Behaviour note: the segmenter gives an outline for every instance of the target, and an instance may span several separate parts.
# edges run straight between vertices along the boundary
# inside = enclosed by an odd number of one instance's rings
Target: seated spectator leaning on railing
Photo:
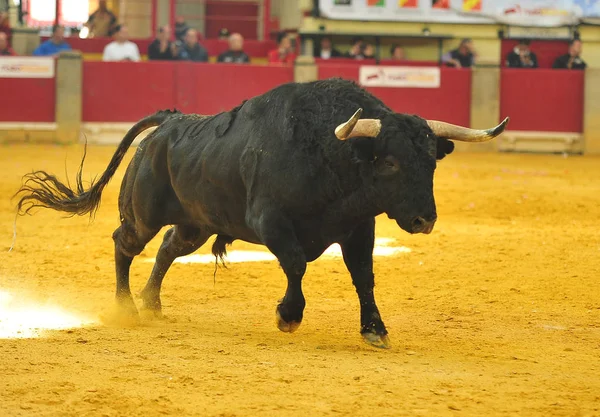
[[[17,54],[9,47],[8,42],[8,38],[5,32],[0,32],[0,56],[14,56]]]
[[[208,54],[205,48],[201,46],[198,40],[198,35],[196,29],[188,29],[185,34],[183,43],[177,46],[178,54],[178,59],[191,61],[198,62],[208,62]]]
[[[166,25],[159,28],[157,38],[149,45],[148,50],[148,60],[173,60],[177,59],[176,52],[176,47],[174,43],[170,41],[171,32],[171,28],[167,25]]]
[[[104,48],[103,57],[103,61],[130,61],[139,62],[141,59],[139,50],[136,44],[128,40],[128,31],[126,25],[118,25],[115,29],[114,40]]]
[[[113,35],[116,29],[117,23],[117,17],[108,9],[106,0],[100,0],[98,4],[98,9],[90,15],[88,20],[84,26],[88,27],[90,31],[90,37],[108,37]]]
[[[364,59],[365,57],[364,53],[366,46],[362,38],[360,37],[356,37],[352,39],[352,43],[350,49],[343,55],[348,58],[359,59]]]
[[[471,39],[465,37],[461,42],[458,48],[452,50],[445,54],[442,58],[442,62],[446,64],[447,66],[459,68],[464,67],[472,67],[475,63],[477,55],[474,49],[473,43]]]
[[[342,57],[342,54],[336,49],[332,45],[332,41],[330,37],[326,36],[320,39],[320,45],[317,50],[315,54],[315,58],[328,59],[333,58]]]
[[[280,33],[278,36],[278,45],[277,49],[269,51],[268,55],[268,59],[269,63],[278,63],[293,64],[296,58],[296,55],[292,46],[290,38],[287,33]]]
[[[57,55],[60,51],[71,50],[71,46],[64,40],[64,27],[60,25],[54,25],[52,29],[52,36],[46,41],[42,43],[33,51],[33,55],[38,56],[52,56]]]
[[[406,59],[404,50],[400,45],[394,44],[391,48],[390,53],[391,51],[391,60],[395,60],[402,61]]]
[[[4,33],[6,36],[6,40],[7,38],[8,45],[10,45],[12,37],[12,31],[10,25],[8,14],[7,12],[0,12],[0,33]]]
[[[507,56],[506,63],[507,67],[516,68],[538,68],[538,63],[536,54],[529,49],[530,41],[524,39],[519,41],[519,43]]]
[[[234,33],[229,36],[229,50],[223,53],[218,56],[217,62],[228,63],[249,63],[250,61],[249,57],[243,50],[243,38],[241,34],[237,33]]]
[[[568,53],[557,58],[553,64],[553,68],[558,69],[566,69],[585,70],[587,65],[580,56],[582,51],[582,42],[578,39],[574,39],[569,44]]]

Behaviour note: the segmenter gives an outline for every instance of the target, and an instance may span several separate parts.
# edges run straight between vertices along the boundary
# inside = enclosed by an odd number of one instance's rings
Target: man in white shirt
[[[126,26],[122,25],[118,25],[115,30],[114,38],[115,40],[104,47],[103,61],[133,61],[138,62],[141,60],[139,50],[136,44],[128,40],[128,31]]]

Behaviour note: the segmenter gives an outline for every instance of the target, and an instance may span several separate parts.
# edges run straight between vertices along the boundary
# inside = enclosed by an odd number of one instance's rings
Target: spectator
[[[365,47],[366,47],[362,38],[358,37],[352,40],[352,45],[350,49],[345,55],[346,57],[350,58],[359,59],[363,59],[365,58],[364,53]]]
[[[464,67],[471,67],[475,64],[476,54],[474,49],[472,40],[468,38],[464,38],[461,42],[458,48],[450,51],[443,56],[442,60],[447,66],[459,68]]]
[[[148,60],[172,60],[176,59],[175,46],[170,40],[171,32],[171,28],[167,25],[166,25],[159,28],[157,38],[149,45],[148,52]]]
[[[516,68],[538,68],[538,63],[536,55],[529,49],[530,41],[524,39],[518,42],[520,43],[507,55],[507,59],[506,63],[507,67]]]
[[[5,32],[0,32],[0,56],[15,56],[16,54],[9,46],[8,41],[8,37]]]
[[[8,13],[6,12],[0,12],[0,33],[2,33],[6,34],[6,38],[9,46],[12,38],[12,32],[9,21]]]
[[[60,51],[69,50],[73,49],[68,43],[64,41],[64,27],[60,25],[54,25],[52,28],[52,36],[46,41],[41,44],[33,51],[33,55],[38,56],[53,56],[57,55]]]
[[[283,32],[278,35],[278,48],[270,51],[268,54],[268,63],[278,63],[293,64],[296,58],[296,55],[292,47],[291,40],[288,34]]]
[[[218,56],[217,62],[232,63],[249,63],[250,60],[247,54],[243,52],[243,38],[241,34],[237,33],[234,33],[229,36],[229,50],[223,53]]]
[[[178,40],[182,42],[184,42],[184,38],[186,33],[190,28],[185,21],[184,17],[182,16],[177,16],[175,22],[175,36],[176,40]]]
[[[179,52],[178,57],[182,60],[188,60],[196,62],[208,62],[208,54],[205,48],[201,46],[198,40],[198,35],[196,29],[188,29],[186,33],[185,33],[183,45],[179,48]]]
[[[375,53],[373,45],[369,44],[366,44],[364,48],[363,55],[365,59],[374,59],[375,57]]]
[[[230,35],[230,33],[228,29],[226,28],[221,28],[219,32],[218,40],[228,40]]]
[[[401,61],[406,60],[405,53],[404,49],[399,45],[395,44],[391,46],[391,59]]]
[[[114,40],[104,47],[103,61],[130,61],[139,62],[141,59],[138,47],[136,44],[128,40],[128,28],[124,25],[118,25],[115,29]]]
[[[99,0],[98,9],[90,15],[88,20],[85,25],[90,29],[90,37],[111,37],[115,32],[117,24],[117,20],[115,15],[111,11],[107,9],[107,4],[106,0]]]
[[[315,56],[322,59],[328,59],[332,58],[341,57],[342,55],[338,50],[332,47],[332,42],[330,37],[323,37],[320,41],[320,46]]]
[[[573,39],[569,44],[568,53],[557,58],[553,64],[553,68],[558,69],[566,69],[585,70],[587,64],[582,60],[580,56],[582,51],[582,42],[578,39]]]

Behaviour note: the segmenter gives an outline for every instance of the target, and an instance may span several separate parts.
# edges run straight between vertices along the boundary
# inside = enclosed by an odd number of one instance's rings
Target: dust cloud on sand
[[[95,323],[90,319],[79,316],[74,313],[66,311],[58,306],[45,303],[39,303],[26,299],[22,296],[16,295],[6,290],[0,289],[0,339],[17,338],[30,338],[43,336],[46,331],[69,329],[89,325]]]

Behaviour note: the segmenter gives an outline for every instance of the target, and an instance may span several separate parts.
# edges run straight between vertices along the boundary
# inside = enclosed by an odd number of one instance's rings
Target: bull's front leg
[[[361,321],[361,335],[367,343],[375,347],[388,348],[389,342],[388,333],[382,320],[375,301],[374,290],[373,254],[375,235],[375,219],[373,218],[358,226],[346,240],[340,243],[345,263],[350,273],[360,301]]]
[[[261,213],[255,217],[250,216],[247,221],[257,234],[262,242],[277,258],[287,278],[287,287],[285,295],[276,308],[276,322],[279,329],[284,332],[294,332],[300,326],[305,306],[305,299],[302,291],[301,282],[306,270],[307,263],[305,254],[297,238],[291,221],[282,214],[276,210],[263,209]]]

